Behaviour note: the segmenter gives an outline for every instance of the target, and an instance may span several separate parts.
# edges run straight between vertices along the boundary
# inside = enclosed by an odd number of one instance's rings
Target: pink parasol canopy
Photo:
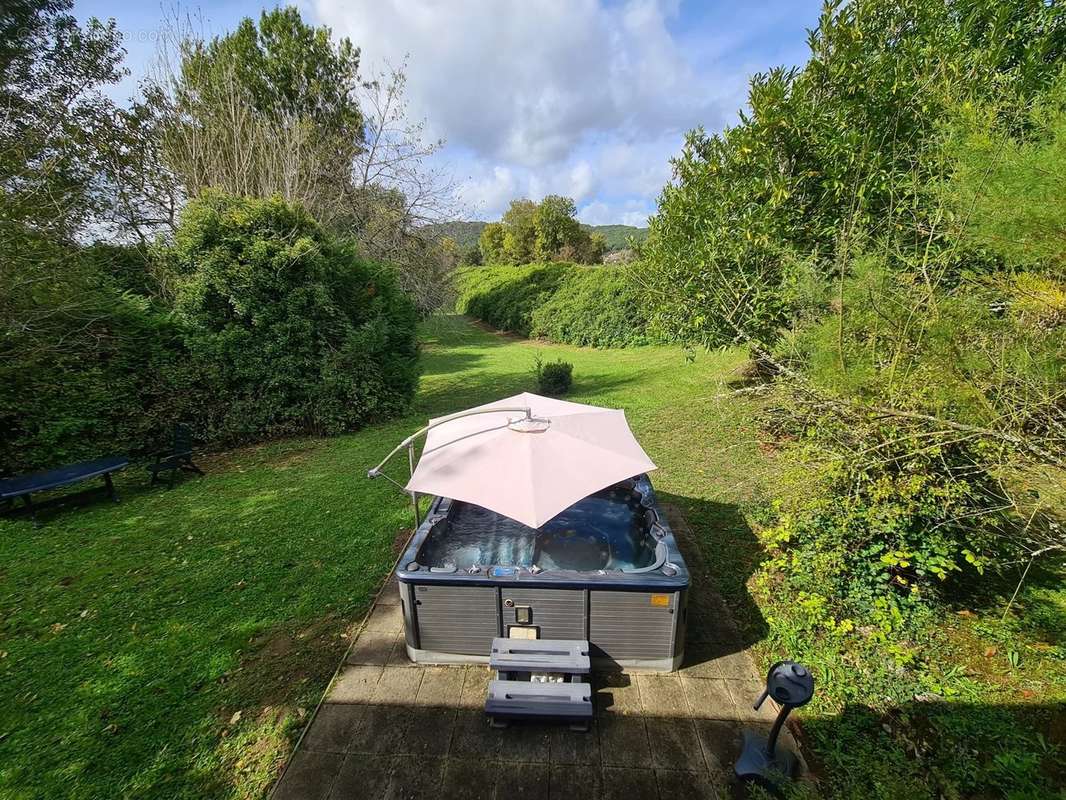
[[[485,507],[536,529],[577,501],[619,481],[656,469],[630,431],[623,411],[548,398],[524,392],[459,414],[431,420],[422,455],[406,487],[408,491],[452,498]]]

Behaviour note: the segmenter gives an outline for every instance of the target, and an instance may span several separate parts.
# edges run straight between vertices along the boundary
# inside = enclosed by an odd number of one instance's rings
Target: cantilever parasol
[[[402,442],[369,476],[378,477],[385,462],[406,445],[411,453],[412,476],[404,488],[416,498],[418,494],[438,495],[483,506],[536,529],[582,498],[605,487],[656,468],[632,434],[622,411],[549,398],[530,393],[523,393],[459,413],[430,420],[430,424]],[[413,462],[414,439],[426,432],[425,446],[416,468]]]

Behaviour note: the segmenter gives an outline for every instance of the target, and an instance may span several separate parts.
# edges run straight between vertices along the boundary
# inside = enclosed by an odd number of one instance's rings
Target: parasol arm
[[[531,407],[501,407],[469,410],[455,413],[441,418],[419,429],[399,443],[377,466],[369,470],[367,474],[368,478],[384,477],[382,470],[387,462],[403,449],[411,447],[418,438],[434,428],[453,420],[479,414],[505,412],[522,412],[527,419],[532,417]]]

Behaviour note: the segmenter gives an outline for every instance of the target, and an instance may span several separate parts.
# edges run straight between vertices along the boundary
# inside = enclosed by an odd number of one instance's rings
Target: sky
[[[407,99],[413,118],[424,120],[428,137],[446,142],[432,160],[453,179],[462,214],[467,219],[497,220],[513,198],[561,194],[574,198],[580,219],[589,224],[644,225],[671,174],[670,159],[679,153],[685,132],[699,125],[713,132],[733,123],[745,103],[749,76],[777,65],[799,65],[806,60],[806,30],[816,23],[822,0],[762,0],[756,3],[685,0],[300,0],[296,3],[307,20],[326,25],[361,48],[365,75],[407,62]],[[74,13],[80,18],[115,18],[124,38],[130,75],[112,94],[129,96],[153,59],[162,19],[173,14],[173,3],[75,0]],[[181,10],[199,17],[206,34],[224,34],[246,15],[254,17],[274,3],[227,0],[208,4],[182,3]]]

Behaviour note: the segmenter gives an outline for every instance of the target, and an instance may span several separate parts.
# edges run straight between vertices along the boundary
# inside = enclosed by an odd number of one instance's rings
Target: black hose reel
[[[753,781],[772,789],[776,780],[793,777],[798,761],[797,755],[788,750],[777,748],[779,735],[786,719],[793,709],[804,705],[812,699],[814,692],[814,679],[807,668],[795,661],[779,661],[771,667],[767,676],[765,689],[753,706],[757,711],[769,696],[782,706],[767,738],[751,730],[745,730],[742,752],[735,766],[735,774],[741,781]]]

